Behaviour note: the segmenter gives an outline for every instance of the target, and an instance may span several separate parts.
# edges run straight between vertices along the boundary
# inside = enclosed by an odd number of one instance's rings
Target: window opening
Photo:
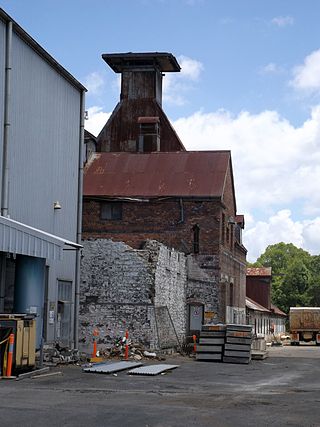
[[[139,128],[139,132],[138,151],[141,152],[147,152],[160,151],[160,134],[159,117],[138,117]]]
[[[234,304],[233,296],[234,292],[234,286],[232,282],[230,285],[230,286],[229,304],[232,308]]]
[[[193,226],[193,253],[197,254],[198,253],[200,248],[199,249],[200,244],[199,240],[200,236],[200,228],[198,224],[197,224]]]
[[[221,239],[223,245],[225,242],[225,215],[226,214],[222,213],[221,230]]]
[[[100,215],[101,219],[106,220],[121,220],[122,218],[122,203],[120,202],[112,202],[108,203],[101,203],[101,208]]]

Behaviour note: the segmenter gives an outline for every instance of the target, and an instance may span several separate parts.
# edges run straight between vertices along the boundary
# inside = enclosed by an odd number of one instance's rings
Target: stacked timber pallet
[[[223,357],[223,362],[228,363],[248,364],[251,359],[252,328],[252,325],[227,324],[226,327],[226,332]]]
[[[200,333],[199,344],[197,345],[196,358],[198,360],[206,360],[216,362],[220,362],[222,361],[226,330],[226,326],[222,324],[216,325],[203,325]]]

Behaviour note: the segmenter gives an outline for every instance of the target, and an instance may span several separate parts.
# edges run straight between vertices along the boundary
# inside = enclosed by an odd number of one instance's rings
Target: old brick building
[[[270,340],[275,335],[280,335],[286,332],[286,321],[287,315],[283,312],[271,302],[272,274],[271,267],[248,267],[246,274],[246,307],[248,323],[253,324],[253,332],[257,334],[263,334],[265,338]]]
[[[181,336],[200,329],[202,322],[245,322],[245,296],[246,250],[242,244],[241,235],[244,224],[243,215],[237,215],[231,156],[230,151],[212,151],[190,152],[186,151],[161,108],[161,92],[163,72],[180,71],[179,67],[173,55],[163,54],[130,54],[102,55],[107,63],[117,72],[122,72],[121,94],[120,101],[97,139],[97,153],[93,154],[85,168],[84,177],[83,236],[92,251],[96,250],[94,242],[112,241],[123,242],[138,253],[145,250],[146,241],[157,241],[178,255],[180,267],[171,272],[167,282],[176,283],[176,276],[183,273],[185,278],[180,293],[184,306],[184,328],[179,328]],[[151,292],[147,303],[153,304],[161,300],[161,305],[170,306],[171,318],[177,318],[172,301],[172,288],[164,292],[162,286],[162,292],[167,293],[167,300]],[[89,292],[95,285],[87,274],[85,281],[85,292]],[[127,304],[126,295],[112,296],[114,303]],[[108,286],[99,275],[94,277],[105,290]],[[84,319],[88,306],[84,297],[83,308]],[[95,258],[86,266],[88,270],[96,262]],[[131,286],[128,279],[127,288]]]

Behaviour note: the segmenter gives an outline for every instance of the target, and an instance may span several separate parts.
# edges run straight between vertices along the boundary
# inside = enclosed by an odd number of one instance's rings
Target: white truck
[[[320,345],[320,307],[291,307],[289,313],[290,329],[291,345],[298,345],[302,342],[308,342],[315,341],[317,345]]]

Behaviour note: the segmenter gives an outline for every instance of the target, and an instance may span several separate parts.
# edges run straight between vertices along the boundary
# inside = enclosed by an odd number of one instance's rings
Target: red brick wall
[[[109,238],[115,241],[122,241],[135,248],[140,248],[147,239],[155,239],[168,246],[187,252],[193,252],[193,234],[192,227],[197,223],[200,228],[200,254],[219,254],[220,228],[220,216],[221,206],[219,201],[183,201],[183,209],[184,221],[181,223],[181,209],[179,199],[172,199],[161,201],[139,202],[122,202],[123,211],[122,220],[100,220],[100,201],[85,200],[83,207],[83,239],[94,238]]]

